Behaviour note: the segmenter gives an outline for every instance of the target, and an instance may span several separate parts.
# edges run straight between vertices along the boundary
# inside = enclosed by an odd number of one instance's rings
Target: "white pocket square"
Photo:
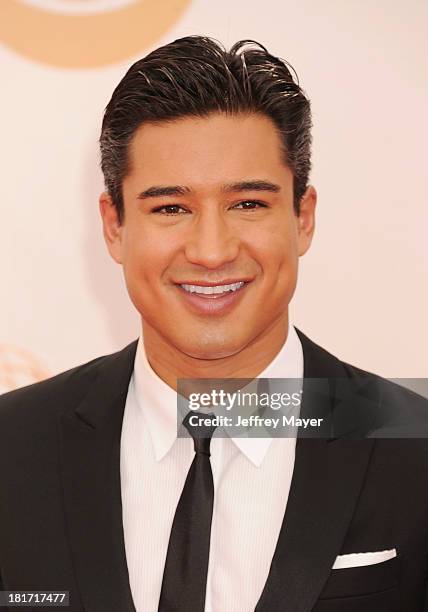
[[[365,566],[377,564],[392,559],[398,555],[395,548],[394,549],[375,552],[358,553],[346,554],[337,556],[332,568],[333,569],[341,569]]]

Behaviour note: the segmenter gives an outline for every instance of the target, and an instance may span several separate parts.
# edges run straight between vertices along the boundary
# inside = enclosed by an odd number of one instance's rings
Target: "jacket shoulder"
[[[355,387],[360,401],[359,408],[372,411],[373,416],[370,437],[381,438],[420,438],[425,447],[428,436],[428,398],[399,383],[400,379],[390,380],[347,363],[341,362],[351,386],[355,383]]]
[[[123,351],[119,351],[108,355],[101,356],[42,381],[16,389],[0,395],[0,429],[7,424],[25,419],[28,424],[34,418],[40,419],[42,415],[51,416],[66,408],[68,404],[76,404],[83,396],[87,389],[96,378],[101,369]]]
[[[394,424],[396,434],[406,435],[415,429],[426,432],[428,438],[428,399],[403,385],[343,361],[314,342],[296,328],[303,347],[306,376],[316,378],[344,379],[350,382],[341,387],[347,391],[358,389],[359,398],[367,399],[366,406],[377,413],[381,423]]]
[[[356,379],[365,379],[377,385],[381,391],[384,400],[393,400],[401,402],[403,401],[418,404],[425,402],[427,411],[428,409],[428,400],[423,396],[418,393],[394,380],[390,380],[371,372],[369,372],[350,364],[342,362],[343,367],[349,378]]]

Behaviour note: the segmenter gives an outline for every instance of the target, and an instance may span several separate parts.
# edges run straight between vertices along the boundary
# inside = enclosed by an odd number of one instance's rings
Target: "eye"
[[[266,208],[267,206],[263,203],[259,201],[255,200],[248,200],[237,203],[233,208],[237,208],[240,210],[250,211],[255,210],[258,208]]]
[[[166,205],[155,208],[151,212],[156,213],[164,215],[176,215],[186,213],[187,211],[180,206],[178,205]]]

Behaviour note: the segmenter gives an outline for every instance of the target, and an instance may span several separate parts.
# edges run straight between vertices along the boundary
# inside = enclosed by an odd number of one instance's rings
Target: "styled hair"
[[[100,139],[101,163],[106,189],[117,209],[120,223],[124,217],[122,182],[129,171],[128,148],[135,132],[144,122],[154,124],[186,117],[205,117],[212,113],[240,114],[263,113],[275,123],[281,137],[284,160],[293,173],[294,210],[299,214],[299,203],[306,189],[311,165],[311,120],[310,103],[299,84],[297,75],[290,64],[270,54],[264,46],[252,40],[240,40],[228,51],[214,39],[200,36],[187,36],[159,48],[133,64],[117,86],[105,110]]]

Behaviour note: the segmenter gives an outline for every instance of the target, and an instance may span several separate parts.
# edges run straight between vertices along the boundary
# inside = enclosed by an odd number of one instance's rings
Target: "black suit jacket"
[[[136,341],[118,353],[102,357],[40,383],[5,394],[0,399],[0,574],[6,590],[69,590],[71,612],[129,612],[135,610],[131,596],[124,545],[120,485],[120,438],[124,407],[136,349]],[[293,477],[286,512],[267,581],[255,612],[421,612],[424,608],[428,575],[428,441],[424,439],[352,439],[352,427],[346,426],[341,433],[330,439],[298,439]],[[305,378],[321,377],[354,379],[364,376],[369,384],[374,412],[386,396],[394,406],[419,411],[428,409],[419,396],[338,360],[299,332],[304,352]],[[373,566],[331,570],[338,554],[380,551],[394,548],[399,552],[397,558]]]

